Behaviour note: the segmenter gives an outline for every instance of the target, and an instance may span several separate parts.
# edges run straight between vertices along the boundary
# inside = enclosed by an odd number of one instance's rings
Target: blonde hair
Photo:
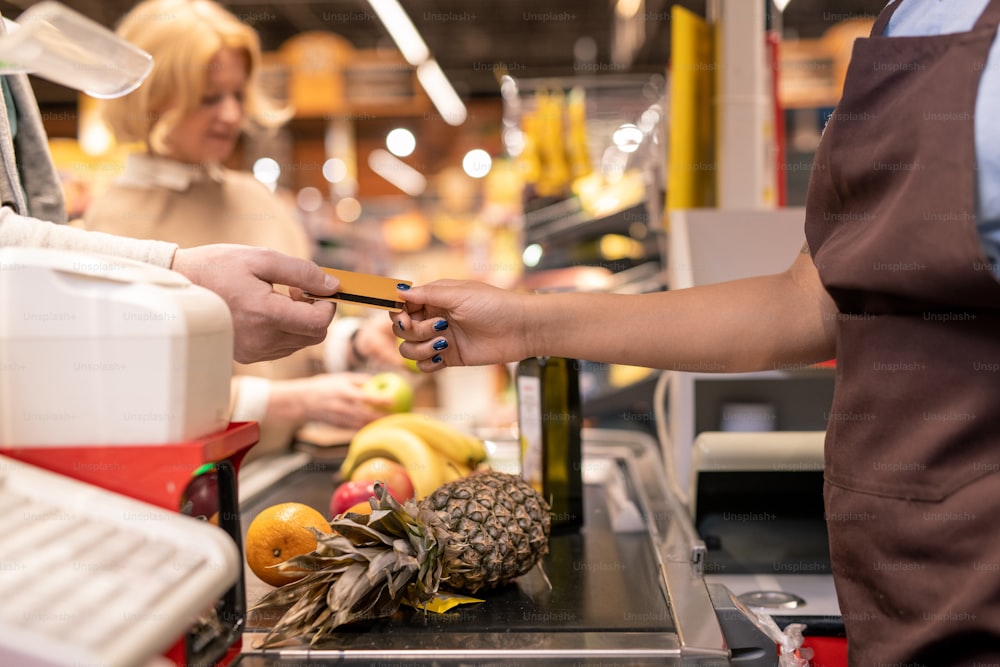
[[[246,119],[265,127],[274,127],[286,121],[290,115],[287,109],[280,109],[259,91],[258,79],[261,63],[260,41],[257,32],[213,0],[144,0],[122,18],[116,31],[119,36],[151,54],[154,60],[154,66],[147,80],[134,91],[123,97],[101,102],[104,119],[120,143],[144,142],[156,152],[166,152],[165,140],[177,123],[198,107],[203,94],[210,61],[223,48],[233,48],[244,52],[247,61],[248,83],[244,104]]]

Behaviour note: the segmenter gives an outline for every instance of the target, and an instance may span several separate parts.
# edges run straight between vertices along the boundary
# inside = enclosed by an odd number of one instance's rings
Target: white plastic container
[[[227,427],[233,347],[232,318],[224,301],[215,293],[193,284],[178,273],[144,263],[91,254],[39,248],[0,248],[0,446],[115,445],[179,443],[219,431]]]

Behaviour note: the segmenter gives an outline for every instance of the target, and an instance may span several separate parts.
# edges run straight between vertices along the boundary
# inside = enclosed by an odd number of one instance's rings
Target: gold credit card
[[[339,291],[330,295],[321,295],[305,292],[305,296],[312,299],[344,302],[388,310],[395,312],[402,310],[404,303],[398,300],[397,285],[401,284],[412,285],[412,281],[403,280],[389,277],[355,272],[345,270],[322,267],[325,272],[337,278],[340,282]]]

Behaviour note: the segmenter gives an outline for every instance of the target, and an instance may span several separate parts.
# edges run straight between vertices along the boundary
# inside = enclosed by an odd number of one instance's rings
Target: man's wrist
[[[308,390],[301,386],[302,378],[271,381],[271,388],[267,410],[267,419],[282,423],[299,424],[303,423],[309,418]]]
[[[262,421],[267,414],[272,397],[273,386],[271,381],[265,378],[247,375],[237,376],[236,395],[231,418],[235,421]]]
[[[353,364],[353,353],[351,349],[351,339],[355,331],[360,327],[362,322],[359,318],[351,317],[341,318],[337,317],[330,328],[326,341],[323,346],[323,364],[326,372],[333,373],[349,371]]]
[[[363,354],[359,348],[358,343],[360,328],[354,330],[349,338],[350,366],[355,369],[363,368],[367,365],[368,359],[367,355]]]

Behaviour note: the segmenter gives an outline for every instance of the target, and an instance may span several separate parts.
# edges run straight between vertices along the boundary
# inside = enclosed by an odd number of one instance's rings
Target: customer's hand
[[[246,363],[281,358],[299,349],[322,342],[335,312],[335,305],[328,302],[306,300],[302,295],[302,290],[331,295],[340,284],[313,263],[266,249],[232,244],[213,244],[177,250],[171,267],[194,282],[219,294],[231,309],[234,327],[234,357],[237,362]],[[273,284],[289,286],[289,296],[275,290]]]
[[[421,371],[430,372],[449,366],[468,366],[510,362],[531,356],[528,296],[474,281],[438,280],[425,285],[399,291],[399,297],[407,303],[402,313],[390,313],[395,334],[406,341],[398,349],[404,357],[416,360]]]
[[[359,357],[358,361],[363,363],[365,369],[372,370],[403,369],[404,361],[400,354],[398,349],[400,342],[393,330],[391,322],[387,322],[381,317],[373,317],[364,319],[356,332],[352,348]]]
[[[366,374],[342,372],[281,381],[272,381],[267,418],[297,423],[320,422],[341,428],[356,429],[387,413],[390,407],[388,401],[381,403],[364,393],[362,386],[370,376]]]

